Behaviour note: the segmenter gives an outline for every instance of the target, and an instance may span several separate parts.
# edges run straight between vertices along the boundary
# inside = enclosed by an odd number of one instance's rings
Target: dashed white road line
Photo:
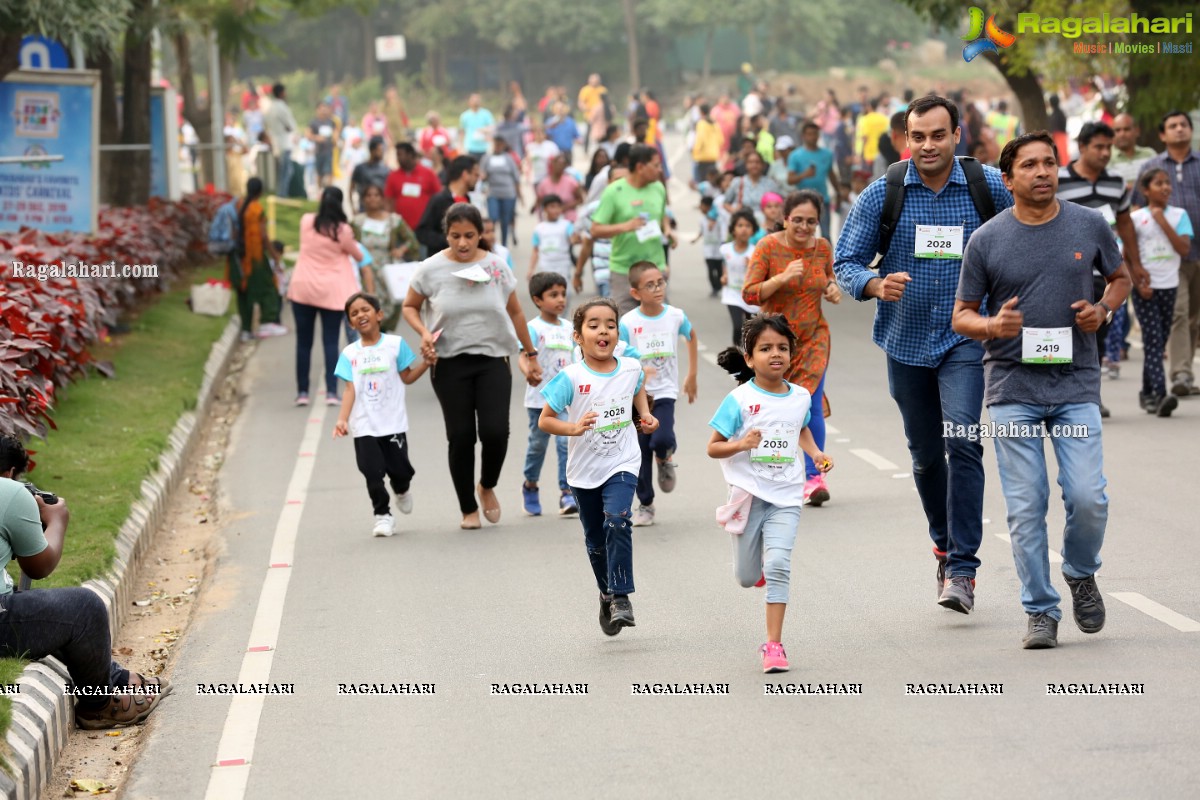
[[[274,533],[267,571],[256,609],[249,640],[238,677],[239,684],[269,683],[274,650],[282,620],[287,589],[290,581],[296,538],[322,432],[327,406],[320,403],[310,414]],[[240,800],[245,796],[257,733],[265,695],[239,695],[233,697],[225,722],[205,796],[206,800]]]
[[[897,465],[868,449],[861,449],[851,449],[849,452],[870,464],[880,470],[898,470]]]
[[[1108,592],[1109,596],[1134,608],[1182,632],[1189,633],[1200,632],[1200,623],[1190,618],[1176,612],[1136,592]]]

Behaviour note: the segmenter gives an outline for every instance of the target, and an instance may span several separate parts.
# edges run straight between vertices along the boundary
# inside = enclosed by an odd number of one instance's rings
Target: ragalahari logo
[[[970,62],[976,57],[986,51],[999,52],[999,48],[1009,48],[1016,40],[1016,36],[1000,29],[996,24],[994,14],[990,16],[984,22],[984,13],[979,7],[970,7],[969,31],[962,39],[968,42],[963,48],[963,57],[966,62]]]

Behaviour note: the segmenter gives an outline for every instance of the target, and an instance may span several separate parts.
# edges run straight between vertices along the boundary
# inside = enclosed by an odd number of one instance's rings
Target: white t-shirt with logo
[[[570,323],[560,319],[557,326],[549,324],[539,316],[528,322],[528,330],[530,339],[538,353],[538,362],[542,370],[543,380],[537,387],[526,385],[525,394],[525,407],[530,408],[541,409],[546,403],[540,391],[566,366],[573,361],[573,329]]]
[[[1178,288],[1180,281],[1179,272],[1182,259],[1161,227],[1154,219],[1149,208],[1140,208],[1131,214],[1142,264],[1149,275],[1151,289]],[[1189,216],[1184,209],[1168,205],[1164,212],[1168,224],[1181,236],[1193,236],[1193,230]]]
[[[681,336],[690,340],[693,335],[692,326],[683,310],[670,305],[664,305],[663,311],[655,317],[647,317],[637,307],[621,317],[619,325],[620,339],[634,347],[640,355],[642,363],[654,367],[656,372],[647,383],[646,390],[656,399],[677,399],[679,392],[678,341]]]
[[[567,410],[567,422],[576,423],[591,410],[598,414],[595,426],[581,436],[568,437],[567,481],[570,486],[582,489],[596,489],[619,471],[637,475],[641,464],[641,451],[632,421],[633,401],[644,381],[641,363],[631,358],[617,358],[613,370],[608,373],[596,372],[583,363],[573,363],[566,366],[540,391],[546,402],[557,414]]]
[[[785,394],[768,393],[752,380],[729,392],[708,425],[729,440],[741,439],[752,429],[761,429],[763,436],[760,446],[750,451],[742,451],[728,458],[719,459],[726,482],[776,506],[797,507],[803,505],[806,474],[804,453],[799,444],[799,433],[809,424],[812,395],[803,387],[789,383]]]
[[[751,314],[759,313],[759,307],[749,304],[744,301],[742,292],[749,259],[754,251],[754,247],[748,245],[744,251],[738,252],[733,242],[727,242],[720,247],[720,256],[723,260],[727,277],[727,283],[722,289],[721,302],[726,305],[741,308]]]
[[[360,340],[348,345],[339,357],[335,371],[336,376],[354,386],[355,398],[349,420],[350,431],[354,437],[368,436],[381,437],[407,432],[408,426],[405,399],[406,388],[399,374],[413,364],[417,356],[399,335],[384,333],[374,346],[364,346]]]
[[[532,237],[532,245],[538,249],[538,270],[555,272],[570,280],[573,272],[573,264],[570,248],[570,238],[573,233],[573,225],[563,217],[553,221],[543,220],[535,226]]]

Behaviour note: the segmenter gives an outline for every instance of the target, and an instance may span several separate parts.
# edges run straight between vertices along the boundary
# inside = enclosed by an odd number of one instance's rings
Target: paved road
[[[172,677],[177,692],[164,706],[126,791],[127,798],[442,797],[680,797],[794,795],[825,797],[1059,796],[1065,787],[1084,797],[1151,797],[1194,792],[1197,781],[1200,625],[1186,623],[1200,618],[1195,572],[1200,556],[1191,488],[1198,459],[1180,448],[1200,436],[1200,400],[1186,402],[1172,420],[1150,419],[1136,408],[1138,356],[1104,392],[1114,416],[1104,430],[1112,510],[1100,586],[1108,594],[1109,626],[1088,638],[1064,621],[1058,650],[1027,652],[1018,647],[1024,624],[991,446],[976,612],[967,618],[934,605],[934,570],[897,411],[887,392],[883,355],[869,340],[872,306],[850,302],[830,311],[834,348],[828,387],[833,409],[831,504],[804,512],[793,560],[792,601],[784,635],[793,671],[764,681],[755,651],[763,639],[762,590],[743,590],[732,581],[730,544],[713,523],[713,508],[725,489],[718,466],[704,456],[707,420],[733,382],[710,361],[727,336],[727,315],[708,295],[698,247],[684,245],[676,255],[670,298],[690,314],[705,345],[698,403],[679,408],[679,486],[658,501],[658,525],[635,531],[636,627],[610,639],[597,630],[595,592],[576,520],[521,517],[518,492],[526,419],[514,386],[511,447],[502,483],[503,523],[477,532],[460,532],[445,461],[444,426],[427,380],[409,389],[416,509],[391,539],[372,539],[370,510],[349,442],[329,440],[335,413],[292,408],[292,338],[261,342],[246,378],[248,398],[221,478],[228,506],[222,551]],[[197,683],[294,683],[295,695],[252,699],[197,694]],[[1048,682],[1144,683],[1142,696],[1047,696]],[[906,683],[1003,683],[1002,696],[906,695]],[[494,696],[492,683],[587,683],[587,695]],[[436,684],[433,695],[338,696],[338,683]],[[725,695],[634,696],[634,683],[728,684]],[[858,695],[764,695],[764,684],[862,684]],[[698,225],[692,194],[673,188],[684,233]],[[1149,614],[1111,596],[1133,592],[1160,605]],[[1052,539],[1061,536],[1062,509],[1052,509]],[[524,246],[515,252],[520,272],[529,257]]]

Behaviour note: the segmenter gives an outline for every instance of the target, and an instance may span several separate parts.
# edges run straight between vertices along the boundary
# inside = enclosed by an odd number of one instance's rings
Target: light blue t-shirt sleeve
[[[801,166],[801,154],[799,150],[793,150],[793,152],[788,156],[787,167],[790,172],[802,172],[803,170]]]
[[[693,327],[685,312],[682,315],[682,319],[679,331],[680,335],[689,340],[692,339]]]
[[[511,251],[506,252],[506,260],[508,265],[510,269],[514,269],[513,257],[512,259]]]
[[[22,487],[13,492],[5,513],[7,538],[13,555],[17,557],[27,557],[39,554],[48,546],[41,524],[40,512],[32,495]]]
[[[532,235],[531,243],[533,247],[538,247],[540,244],[540,237],[537,230],[535,229]]]
[[[627,342],[625,348],[622,352],[622,356],[636,359],[640,361],[642,356],[635,346]]]
[[[568,238],[574,235],[575,229],[573,223],[568,222],[566,228],[566,234]]]
[[[397,372],[403,372],[417,360],[415,354],[405,340],[401,338],[396,362]],[[339,359],[339,367],[341,362]]]
[[[619,339],[628,345],[632,344],[629,332],[625,324],[623,323],[619,323]],[[627,347],[626,355],[629,355],[629,350]]]
[[[809,425],[812,417],[811,413],[811,409],[808,411],[806,411],[806,416],[802,426],[803,427],[807,428]]]
[[[566,370],[561,371],[541,389],[541,393],[545,400],[556,413],[561,413],[569,406],[574,394],[574,387],[571,379],[568,375]]]
[[[539,345],[539,332],[531,322],[527,323],[527,327],[531,343],[534,345],[535,349],[537,349]]]
[[[1185,213],[1181,215],[1179,222],[1176,224],[1176,233],[1182,236],[1194,236],[1194,231],[1189,214]]]
[[[645,374],[644,369],[640,371],[635,389],[635,394],[641,390],[644,384],[645,380]]]
[[[353,382],[353,370],[349,359],[344,352],[339,356],[335,369],[335,376],[347,382]]]
[[[739,403],[731,392],[725,397],[714,416],[709,423],[711,427],[727,439],[731,439],[742,426],[742,421]]]

